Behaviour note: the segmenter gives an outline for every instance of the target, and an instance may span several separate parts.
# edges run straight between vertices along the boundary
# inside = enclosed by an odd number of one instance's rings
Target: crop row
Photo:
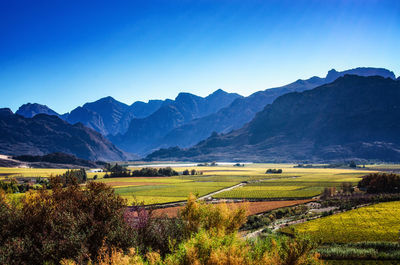
[[[323,188],[319,187],[290,186],[253,186],[249,185],[228,191],[220,193],[213,197],[220,198],[281,198],[306,198],[315,196],[321,193]]]
[[[396,241],[399,239],[400,221],[400,202],[386,202],[356,209],[346,212],[318,219],[294,226],[297,232],[310,235],[317,240],[326,243],[342,243],[366,241]]]

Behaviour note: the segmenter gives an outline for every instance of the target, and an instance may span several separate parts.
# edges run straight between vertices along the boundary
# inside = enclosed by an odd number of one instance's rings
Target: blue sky
[[[45,104],[62,114],[81,104],[111,95],[118,100],[130,104],[137,100],[174,98],[181,90],[204,96],[219,88],[244,95],[248,95],[256,91],[289,83],[300,78],[307,78],[314,75],[323,76],[332,68],[343,70],[360,66],[385,67],[400,75],[400,1],[345,0],[295,1],[252,1],[219,0],[177,1],[172,0],[156,1],[149,0],[137,1],[76,1],[72,0],[26,1],[0,1],[0,107],[9,107],[15,111],[22,103],[35,102]]]

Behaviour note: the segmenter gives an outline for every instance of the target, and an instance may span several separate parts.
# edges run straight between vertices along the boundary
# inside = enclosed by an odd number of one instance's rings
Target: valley
[[[231,211],[245,206],[248,220],[240,232],[245,237],[263,237],[281,233],[288,235],[306,235],[322,245],[317,249],[329,264],[343,264],[343,259],[376,261],[378,265],[383,260],[398,260],[397,251],[400,247],[395,243],[383,243],[387,242],[397,242],[400,222],[397,216],[400,206],[397,197],[389,198],[389,203],[376,201],[353,206],[331,206],[327,205],[338,196],[344,196],[346,201],[366,193],[359,191],[344,193],[345,184],[355,188],[361,177],[381,170],[398,170],[399,166],[395,164],[370,164],[350,168],[345,165],[338,168],[331,168],[326,164],[313,164],[305,165],[276,163],[272,164],[265,163],[235,164],[225,163],[212,165],[176,162],[162,165],[171,167],[180,175],[167,177],[107,177],[108,172],[96,172],[99,170],[87,170],[87,181],[104,183],[112,187],[115,193],[123,198],[129,207],[142,204],[156,216],[172,218],[176,218],[183,209],[189,195],[193,194],[208,204],[217,204],[226,203]],[[67,169],[0,168],[0,181],[8,181],[15,178],[19,183],[25,179],[31,181],[38,177],[44,178],[65,173]],[[14,193],[7,195],[16,200],[21,200],[25,194]],[[277,169],[281,169],[281,173],[266,173]],[[154,162],[144,166],[157,166],[162,166]],[[141,165],[135,165],[132,170],[142,169]],[[28,192],[35,193],[40,186],[36,184],[36,188]],[[185,170],[196,175],[184,175]],[[333,191],[326,197],[326,190]]]
[[[179,0],[161,1],[23,1],[0,1],[0,265],[391,265],[400,263],[400,0],[394,0],[208,1]]]

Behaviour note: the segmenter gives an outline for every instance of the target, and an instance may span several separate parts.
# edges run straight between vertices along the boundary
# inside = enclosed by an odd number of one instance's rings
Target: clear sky
[[[173,98],[182,91],[204,96],[219,88],[244,95],[248,95],[256,91],[289,83],[300,78],[307,78],[315,75],[323,76],[332,68],[343,70],[360,66],[385,67],[400,75],[400,1],[370,0],[325,0],[313,1],[291,0],[287,1],[219,0],[179,1],[175,0],[111,1],[58,0],[12,1],[2,0],[0,4],[0,107],[9,107],[15,111],[22,103],[33,102],[45,104],[61,114],[89,101],[93,101],[105,96],[112,96],[118,100],[130,104],[137,100]]]

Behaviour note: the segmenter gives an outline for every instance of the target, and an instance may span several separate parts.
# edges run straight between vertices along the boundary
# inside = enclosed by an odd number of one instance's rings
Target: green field
[[[290,186],[272,186],[252,185],[249,185],[235,189],[218,194],[213,197],[218,198],[246,198],[248,199],[253,198],[257,199],[266,198],[307,198],[312,197],[318,195],[322,192],[323,188],[319,187]]]
[[[308,168],[283,168],[283,174],[271,174],[270,179],[264,179],[260,182],[250,183],[243,187],[221,193],[215,196],[217,198],[243,198],[247,199],[256,198],[269,198],[273,199],[280,198],[306,198],[319,195],[323,190],[326,187],[340,186],[342,182],[349,182],[356,184],[360,179],[360,177],[368,173],[367,171],[342,169]]]
[[[400,202],[387,202],[359,208],[342,213],[314,220],[294,226],[296,232],[309,235],[316,240],[326,243],[344,243],[368,241],[398,241],[400,228]]]
[[[237,184],[237,182],[206,182],[190,181],[190,182],[170,184],[166,185],[144,186],[131,186],[115,188],[116,193],[127,199],[131,201],[135,196],[137,200],[142,200],[146,203],[162,203],[176,201],[181,201],[186,200],[189,194],[192,193],[197,195],[202,196],[221,189],[232,186]]]

